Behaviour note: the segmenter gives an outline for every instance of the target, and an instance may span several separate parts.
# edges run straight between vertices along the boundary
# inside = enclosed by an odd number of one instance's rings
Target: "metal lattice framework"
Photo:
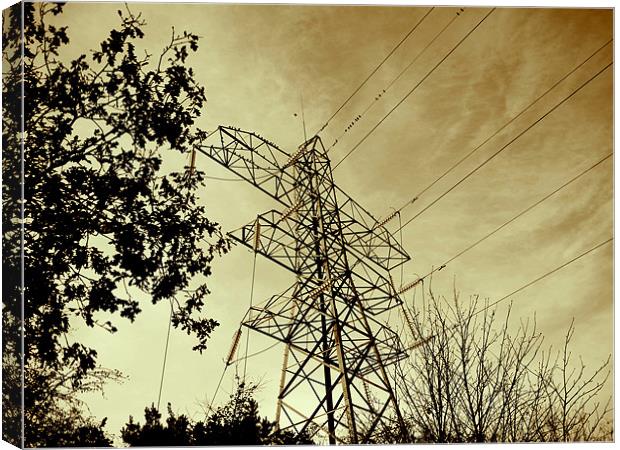
[[[392,283],[389,271],[410,259],[395,238],[373,216],[334,184],[329,160],[319,137],[315,136],[302,144],[292,156],[256,134],[231,127],[219,127],[207,140],[201,152],[284,205],[282,211],[272,210],[258,216],[256,220],[229,234],[232,238],[294,273],[297,281],[287,291],[251,308],[243,326],[285,343],[283,367],[280,380],[276,419],[281,429],[322,434],[332,443],[366,443],[375,441],[378,433],[386,427],[404,432],[405,428],[387,372],[388,367],[405,358],[406,354],[398,335],[380,321],[381,316],[402,303]]]

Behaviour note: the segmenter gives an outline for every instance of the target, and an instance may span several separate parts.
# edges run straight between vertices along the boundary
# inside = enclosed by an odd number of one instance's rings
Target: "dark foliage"
[[[290,431],[278,430],[275,423],[259,416],[257,403],[253,398],[254,387],[240,384],[236,392],[232,394],[228,403],[212,412],[205,421],[192,422],[184,415],[176,416],[168,404],[168,417],[165,424],[161,424],[161,415],[154,406],[145,409],[145,425],[140,425],[130,417],[129,421],[121,431],[122,439],[131,446],[168,446],[175,445],[179,446],[234,445],[281,445],[312,444],[310,437],[306,434],[296,436]]]
[[[30,426],[27,435],[28,445],[52,447],[110,447],[114,444],[104,431],[106,420],[100,421],[90,418],[85,418],[82,411],[77,408],[68,408],[58,409],[56,405],[52,405],[52,409],[39,414],[30,414],[27,420],[34,421]]]
[[[6,89],[7,85],[14,81],[9,78],[11,74],[3,73],[3,126],[2,135],[3,153],[2,166],[3,174],[2,197],[2,225],[3,229],[2,248],[2,296],[3,302],[2,315],[3,319],[2,336],[2,424],[2,439],[16,446],[22,446],[21,389],[21,381],[22,373],[20,365],[22,353],[21,344],[21,265],[20,204],[17,200],[20,196],[20,135],[19,120],[21,112],[21,93]],[[19,32],[21,19],[21,5],[17,4],[3,11],[3,59],[7,65],[19,66],[21,60],[20,56],[21,36]]]
[[[52,416],[41,417],[43,411],[57,411],[56,398],[70,399],[72,394],[101,385],[102,370],[97,368],[97,351],[71,339],[68,333],[76,319],[89,327],[98,326],[115,333],[115,316],[133,321],[147,302],[171,301],[174,307],[173,325],[198,338],[194,349],[203,351],[212,330],[219,324],[215,320],[199,316],[209,291],[203,279],[210,274],[212,258],[226,251],[229,245],[216,223],[209,221],[204,207],[197,204],[197,190],[204,185],[204,174],[197,170],[163,173],[163,158],[186,158],[206,134],[193,124],[206,102],[205,89],[195,83],[192,69],[187,67],[188,54],[198,49],[198,37],[190,33],[172,33],[171,40],[158,57],[140,56],[137,46],[143,35],[144,22],[128,10],[118,12],[120,23],[95,51],[70,60],[62,56],[69,39],[67,27],[53,25],[62,13],[63,4],[27,3],[23,3],[25,41],[23,62],[19,50],[20,15],[9,12],[4,30],[3,140],[5,151],[3,190],[3,271],[18,272],[20,264],[19,245],[4,245],[19,238],[19,222],[12,221],[24,207],[24,254],[25,276],[26,446],[54,445],[63,440],[49,441],[35,428],[53,420]],[[19,334],[19,283],[13,283],[3,293],[5,333]],[[25,94],[24,195],[21,200],[19,183],[22,87]],[[79,432],[101,443],[88,427]],[[19,345],[13,345],[12,357],[19,362]]]

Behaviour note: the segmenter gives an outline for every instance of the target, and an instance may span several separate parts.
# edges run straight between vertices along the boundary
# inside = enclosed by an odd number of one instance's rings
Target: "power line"
[[[303,96],[300,92],[300,96],[301,112],[302,118],[303,132],[304,142],[307,142],[306,123],[305,120],[305,116],[303,98]]]
[[[253,306],[253,302],[255,282],[257,256],[257,253],[255,249],[253,260],[252,278],[251,283],[250,299],[250,303],[249,310],[251,310]],[[245,353],[243,372],[243,379],[245,382],[247,368],[247,364],[249,345],[249,338],[250,333],[249,332],[246,334]]]
[[[501,225],[461,251],[444,263],[446,265],[453,261],[479,244],[495,234],[519,218],[557,193],[582,177],[610,158],[613,154],[612,152],[591,166],[581,172],[531,205],[520,212],[512,218]]]
[[[208,410],[210,412],[219,392],[225,374],[229,366],[233,364],[237,367],[239,362],[244,361],[243,378],[244,382],[246,377],[247,360],[266,352],[281,343],[279,341],[268,347],[248,355],[249,337],[249,329],[246,338],[245,356],[234,359],[241,333],[241,327],[244,321],[251,311],[253,306],[253,301],[254,285],[256,269],[256,258],[257,252],[254,253],[253,271],[250,298],[250,308],[247,310],[240,323],[239,328],[233,337],[233,341],[221,376],[219,380],[209,405]],[[269,301],[268,299],[256,305],[256,307]],[[277,295],[282,295],[287,291],[285,290]]]
[[[409,92],[372,128],[333,168],[334,170],[349,156],[384,122],[407,98],[456,50],[490,15],[497,8],[493,8],[444,56]]]
[[[229,178],[221,177],[209,176],[205,175],[204,178],[207,179],[219,181],[236,181],[234,182],[241,181],[246,181],[245,179],[239,178]]]
[[[356,122],[360,120],[385,93],[399,80],[401,76],[409,70],[425,52],[452,24],[460,15],[465,10],[461,9],[453,17],[434,37],[412,60],[380,93],[376,95],[374,99],[369,103],[362,113],[355,117],[354,119],[334,141],[327,151],[328,152],[332,149]]]
[[[157,405],[157,409],[159,412],[161,398],[163,387],[168,351],[172,320],[173,316],[173,305],[171,300],[170,305],[170,314],[167,332],[163,362],[159,389]]]
[[[599,248],[613,241],[613,237],[603,242],[600,243],[586,251],[566,262],[533,280],[524,285],[501,298],[487,305],[480,310],[473,313],[471,317],[475,316],[505,300],[517,293],[525,289],[542,280],[555,273],[585,256],[593,252]]]
[[[404,224],[401,228],[405,227],[422,214],[433,206],[479,170],[532,128],[566,102],[587,85],[596,78],[613,64],[613,61],[612,61],[563,99],[535,121],[519,133],[506,144],[465,175],[465,176],[426,206]]]
[[[268,351],[281,344],[279,341],[278,341],[273,344],[267,347],[248,355],[247,354],[242,357],[235,360],[230,363],[237,363],[242,360],[246,361],[246,360],[254,357],[264,353]]]
[[[472,313],[466,317],[464,321],[455,324],[450,328],[455,328],[473,317],[487,310],[511,297],[517,293],[520,292],[566,267],[580,259],[595,251],[601,247],[613,241],[613,237],[598,244],[568,261],[560,265],[515,290],[499,299],[486,305],[479,310]],[[423,343],[427,342],[436,337],[436,334],[428,337],[423,340]],[[404,306],[408,309],[408,305]],[[424,276],[421,281],[425,278]]]
[[[436,272],[440,271],[453,261],[472,249],[524,215],[550,198],[588,173],[600,165],[611,157],[614,153],[610,153],[589,167],[585,169],[540,199],[494,229],[447,260],[441,265],[436,268],[434,268],[428,273],[422,277],[419,278],[402,289],[408,290],[421,282]]]
[[[404,264],[401,264],[400,277],[400,281],[401,285],[402,285],[404,278]],[[402,230],[403,229],[399,230],[399,238],[400,242],[399,243],[402,249],[403,247],[404,249],[403,239],[403,235]],[[402,219],[401,214],[402,213],[398,212],[399,226],[403,225],[402,224]]]
[[[213,396],[211,402],[210,402],[208,407],[207,414],[210,414],[212,410],[213,405],[215,401],[220,388],[227,369],[229,365],[226,365],[219,380],[217,385]]]
[[[242,334],[241,325],[234,334],[230,348],[225,361],[225,365],[220,378],[218,382],[214,393],[210,403],[207,410],[210,414],[213,405],[216,399],[224,377],[227,370],[230,365],[239,361],[234,359]],[[236,364],[236,369],[238,368],[238,364]]]
[[[318,134],[326,128],[331,120],[338,114],[355,95],[369,80],[382,66],[390,57],[407,39],[417,28],[432,11],[433,11],[434,7],[431,7],[424,15],[408,32],[401,40],[387,55],[375,68],[366,78],[353,92],[333,114],[329,118],[321,128],[314,134]]]
[[[535,104],[561,83],[583,66],[604,48],[614,40],[610,39],[593,53],[556,82],[530,103],[517,114],[504,124],[496,131],[445,171],[437,178],[418,193],[414,198],[418,198],[421,196],[472,155],[507,127],[520,117]],[[397,211],[401,211],[407,206],[414,202],[408,201]]]

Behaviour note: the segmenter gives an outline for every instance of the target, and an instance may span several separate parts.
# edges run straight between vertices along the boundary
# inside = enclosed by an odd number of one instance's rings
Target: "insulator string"
[[[232,364],[238,348],[240,339],[242,334],[242,331],[240,327],[239,329],[237,329],[233,336],[233,339],[226,358],[226,366],[228,366]]]

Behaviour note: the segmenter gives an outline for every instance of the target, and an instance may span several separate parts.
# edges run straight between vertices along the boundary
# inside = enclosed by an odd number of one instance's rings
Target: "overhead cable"
[[[611,43],[614,39],[610,39],[591,54],[584,60],[573,68],[566,74],[533,100],[518,113],[505,123],[497,130],[464,156],[446,170],[438,177],[418,193],[414,198],[415,201],[420,197],[471,156],[521,116],[529,109],[538,102],[550,92],[584,65],[603,49]],[[408,201],[397,211],[401,211],[406,207],[413,203],[413,201]]]
[[[453,54],[462,43],[491,15],[496,8],[493,8],[444,56],[409,92],[375,125],[371,129],[358,143],[354,145],[352,149],[333,167],[333,171],[356,150],[401,104],[429,77],[449,56]]]
[[[464,320],[455,324],[450,328],[455,328],[461,324],[466,322],[473,317],[486,311],[516,294],[541,281],[561,270],[609,243],[613,241],[613,237],[612,237],[594,246],[564,263],[547,272],[497,300],[486,305],[482,308],[469,314]],[[420,346],[431,341],[437,334],[426,337],[422,342],[416,343],[413,346],[409,347],[409,350]]]
[[[605,245],[613,241],[613,237],[598,244],[568,261],[538,277],[501,298],[487,305],[483,308],[473,313],[472,312],[472,317],[479,314],[505,300],[519,292],[533,285],[582,258],[595,251]]]
[[[401,287],[398,293],[403,293],[411,289],[430,276],[446,267],[449,264],[503,229],[524,215],[579,179],[612,157],[614,153],[610,153],[564,183],[541,198],[515,215],[462,250],[447,260],[442,264],[425,275]]]
[[[401,40],[385,57],[374,69],[366,78],[352,93],[341,105],[327,120],[324,125],[314,134],[318,134],[326,128],[331,120],[337,115],[370,79],[382,66],[390,57],[407,39],[413,33],[429,14],[433,11],[434,7],[431,7],[422,17],[405,35]]]
[[[339,141],[357,122],[363,118],[366,114],[390,89],[415,63],[438,38],[447,30],[462,13],[464,10],[461,8],[433,38],[433,39],[426,44],[421,51],[417,53],[415,57],[411,60],[407,66],[403,68],[397,76],[371,100],[363,112],[355,116],[351,123],[346,127],[327,150],[328,153]]]
[[[434,200],[426,206],[400,227],[403,228],[429,209],[473,175],[497,156],[531,129],[543,120],[558,108],[565,103],[601,74],[614,63],[610,62],[604,67],[574,90],[569,95],[564,98],[536,120],[520,132],[507,143],[460,179],[460,180],[445,191]]]

